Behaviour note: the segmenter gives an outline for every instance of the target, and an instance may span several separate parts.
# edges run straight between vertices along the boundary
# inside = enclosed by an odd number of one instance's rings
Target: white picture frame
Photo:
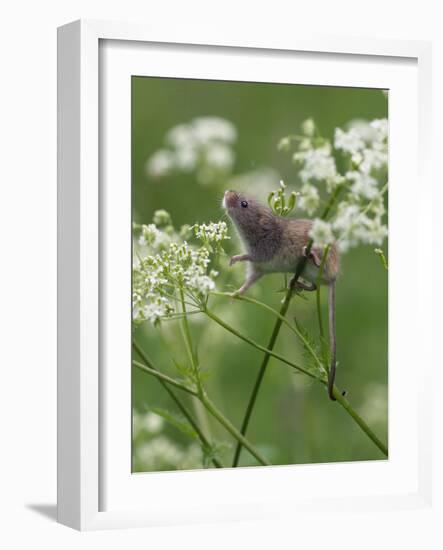
[[[429,165],[431,49],[429,43],[301,35],[276,39],[242,37],[228,42],[219,37],[187,37],[186,32],[170,34],[137,25],[112,22],[78,21],[59,28],[58,177],[59,184],[58,207],[59,230],[58,251],[59,296],[58,323],[58,521],[80,530],[278,517],[326,512],[332,505],[338,514],[357,509],[367,512],[404,509],[432,510],[432,456],[430,431],[431,403],[428,392],[432,349],[420,349],[421,370],[413,369],[418,350],[413,341],[417,331],[425,341],[430,328],[416,319],[431,319],[432,286],[424,283],[432,258],[424,271],[414,259],[421,255],[432,256],[431,242],[422,236],[429,234],[432,221],[425,213],[432,199]],[[128,468],[129,439],[126,452],[118,442],[126,439],[130,425],[118,415],[128,406],[128,381],[112,364],[105,382],[103,367],[103,330],[124,335],[124,325],[106,325],[109,292],[127,288],[130,264],[110,280],[102,278],[116,266],[114,257],[131,256],[125,231],[130,208],[127,185],[120,188],[123,194],[107,193],[102,173],[128,181],[128,103],[120,100],[127,95],[127,75],[138,74],[147,61],[145,48],[149,48],[149,72],[158,76],[197,76],[228,77],[226,56],[231,60],[229,72],[239,68],[238,79],[254,79],[254,68],[240,61],[258,55],[264,71],[263,81],[279,81],[291,55],[309,56],[309,81],[318,84],[355,85],[366,82],[372,70],[372,85],[382,87],[390,73],[398,73],[398,89],[405,93],[394,93],[392,118],[399,134],[402,111],[410,107],[417,116],[408,121],[410,133],[418,135],[418,142],[397,140],[391,143],[393,161],[405,154],[411,159],[407,170],[394,161],[391,179],[404,181],[406,192],[419,181],[422,197],[402,196],[394,185],[389,198],[406,212],[394,216],[393,234],[396,247],[390,250],[390,333],[397,356],[390,356],[390,386],[399,387],[389,396],[395,407],[390,411],[390,460],[386,463],[295,466],[230,470],[219,472],[192,472],[168,473],[133,476]],[[407,211],[418,199],[420,206],[414,234],[407,242],[401,232],[407,223]],[[109,318],[126,322],[129,309],[124,292]],[[411,321],[401,320],[401,295],[409,289]],[[113,338],[113,352],[125,362],[125,339]],[[108,105],[122,105],[109,126],[102,127]],[[401,439],[400,414],[410,424],[413,436]],[[406,253],[411,254],[410,281],[401,279]],[[177,504],[172,508],[160,495],[177,491]],[[238,496],[223,492],[230,482],[245,489]],[[321,58],[326,70],[315,79],[315,57]],[[139,503],[148,486],[153,505]],[[402,352],[399,339],[410,336],[411,346]],[[112,91],[103,106],[100,85]],[[114,255],[110,254],[107,239],[112,231]],[[107,160],[119,158],[110,175]],[[326,71],[334,63],[342,63],[341,71]],[[291,496],[285,486],[297,487],[297,495]],[[402,331],[392,331],[392,326],[403,322]],[[401,360],[403,375],[395,368]],[[191,488],[196,497],[179,498],[189,494]],[[355,66],[352,78],[345,72]],[[109,226],[107,220],[123,221]],[[127,393],[120,401],[118,392]],[[170,53],[161,57],[165,47]],[[271,56],[273,65],[265,66]]]

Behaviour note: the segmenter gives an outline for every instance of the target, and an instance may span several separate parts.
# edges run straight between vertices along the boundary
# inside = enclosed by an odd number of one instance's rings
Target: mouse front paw
[[[231,266],[235,264],[237,262],[249,261],[253,261],[252,257],[248,254],[242,254],[240,255],[235,255],[231,257],[229,264]]]

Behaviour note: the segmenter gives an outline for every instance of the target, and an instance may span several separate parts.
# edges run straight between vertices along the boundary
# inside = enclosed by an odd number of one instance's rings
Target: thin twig
[[[133,359],[132,364],[138,368],[154,376],[160,380],[176,387],[181,390],[186,392],[193,396],[198,396],[198,392],[192,389],[187,386],[155,369],[154,369]]]
[[[235,329],[225,322],[209,309],[206,309],[204,312],[208,317],[224,328],[228,331],[257,349],[275,358],[308,376],[315,379],[320,379],[311,372],[303,367],[289,360],[283,356],[259,344],[252,339],[246,336]],[[282,319],[277,319],[282,322]]]
[[[384,455],[388,458],[388,448],[376,435],[373,431],[368,425],[352,407],[347,399],[343,396],[343,392],[334,385],[333,395],[338,403],[343,407],[359,426],[363,431],[375,444]]]
[[[316,283],[317,287],[316,292],[316,299],[317,315],[319,327],[321,345],[323,356],[325,353],[325,340],[323,324],[321,310],[321,281],[323,274],[327,257],[330,250],[330,245],[327,245],[324,251],[319,270]]]
[[[270,312],[276,317],[281,319],[284,324],[300,339],[303,345],[308,351],[320,370],[326,371],[326,369],[313,349],[310,343],[299,328],[293,325],[275,309],[267,304],[258,300],[246,296],[232,295],[234,294],[215,291],[211,291],[210,295],[221,296],[236,300],[254,304]],[[271,355],[276,356],[272,351]],[[262,350],[262,347],[258,348]]]

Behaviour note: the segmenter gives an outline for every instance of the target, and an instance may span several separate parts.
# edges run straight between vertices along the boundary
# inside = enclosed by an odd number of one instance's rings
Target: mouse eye
[[[246,201],[241,201],[241,207],[246,208],[248,207],[248,202]]]

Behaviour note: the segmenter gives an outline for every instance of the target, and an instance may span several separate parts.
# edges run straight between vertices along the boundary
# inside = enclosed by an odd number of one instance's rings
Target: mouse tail
[[[331,356],[330,361],[330,365],[328,375],[328,394],[330,399],[334,401],[336,400],[333,394],[336,369],[336,337],[335,314],[335,280],[328,285],[329,296],[328,294],[329,316],[329,332],[330,352]]]

